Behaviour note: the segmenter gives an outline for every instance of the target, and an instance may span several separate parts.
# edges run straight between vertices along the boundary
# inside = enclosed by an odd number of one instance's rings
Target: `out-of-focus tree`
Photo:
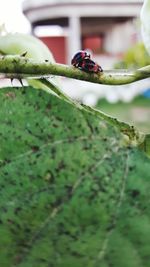
[[[123,57],[122,60],[115,64],[115,68],[134,68],[143,67],[150,64],[150,57],[147,52],[143,43],[137,43],[126,52]]]

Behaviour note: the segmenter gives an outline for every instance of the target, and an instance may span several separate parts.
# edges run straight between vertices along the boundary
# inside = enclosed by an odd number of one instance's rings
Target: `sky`
[[[3,24],[5,24],[6,30],[9,32],[16,32],[29,33],[30,31],[30,25],[25,16],[23,15],[21,6],[23,1],[24,0],[0,0],[0,26]]]

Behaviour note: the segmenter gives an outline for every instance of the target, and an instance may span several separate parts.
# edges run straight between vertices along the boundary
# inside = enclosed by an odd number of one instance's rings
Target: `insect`
[[[78,51],[74,56],[71,61],[71,63],[74,67],[78,68],[83,71],[90,73],[96,73],[101,72],[103,71],[100,65],[99,65],[92,60],[91,61],[91,57],[89,53],[85,51]]]
[[[86,51],[81,51],[83,50],[79,51],[74,55],[74,56],[71,61],[71,63],[74,67],[78,67],[78,63],[79,64],[85,59],[90,59],[90,54]]]
[[[96,73],[101,72],[103,71],[100,65],[99,65],[92,60],[88,58],[89,59],[84,59],[78,64],[78,68],[86,72],[91,73]]]

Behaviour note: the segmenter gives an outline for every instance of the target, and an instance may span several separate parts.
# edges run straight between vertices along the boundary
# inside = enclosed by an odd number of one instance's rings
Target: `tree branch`
[[[51,63],[46,60],[45,62],[37,61],[21,56],[16,55],[14,56],[7,55],[0,57],[0,70],[1,78],[15,78],[19,79],[26,78],[36,78],[36,79],[49,77],[50,75],[62,76],[75,79],[82,80],[94,83],[102,84],[115,85],[119,85],[131,83],[140,80],[150,77],[150,65],[136,70],[108,70],[95,74],[87,73],[71,66],[60,64],[55,63]]]

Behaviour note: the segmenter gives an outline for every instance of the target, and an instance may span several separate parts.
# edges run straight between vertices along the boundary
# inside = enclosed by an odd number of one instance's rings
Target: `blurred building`
[[[137,41],[138,33],[136,29],[135,20],[139,16],[141,7],[143,2],[142,0],[96,0],[92,1],[88,0],[25,0],[23,4],[23,11],[30,22],[32,26],[32,30],[34,34],[44,41],[51,50],[52,51],[57,62],[64,63],[69,63],[72,56],[77,50],[84,49],[88,49],[93,52],[93,56],[97,61],[102,63],[103,67],[110,67],[119,56]]]

